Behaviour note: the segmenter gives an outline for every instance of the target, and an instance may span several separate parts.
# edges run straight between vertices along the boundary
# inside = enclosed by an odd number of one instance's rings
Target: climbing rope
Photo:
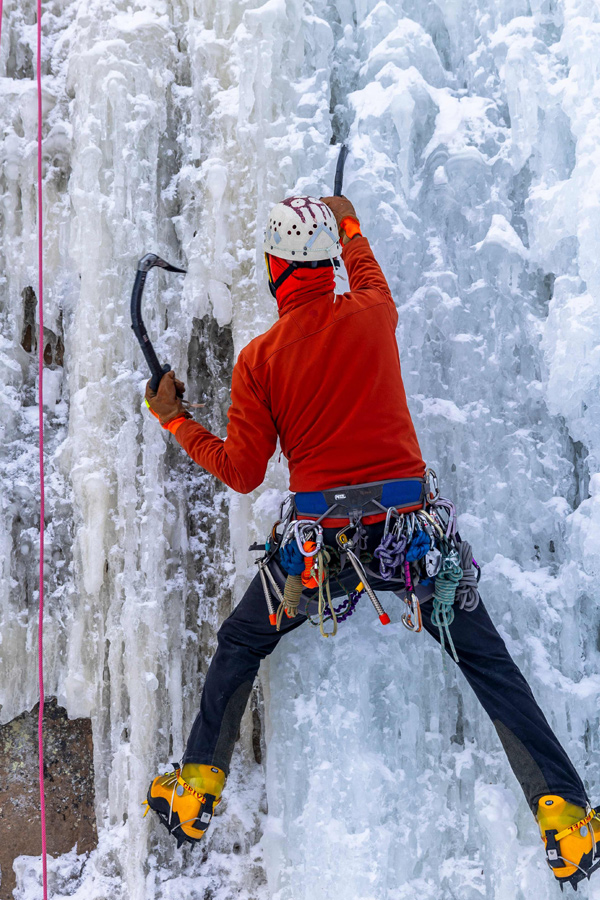
[[[396,568],[403,562],[407,541],[406,537],[402,535],[398,537],[392,533],[388,533],[383,539],[378,547],[374,550],[374,555],[379,561],[380,575],[382,579],[387,581],[393,579]]]
[[[435,580],[435,590],[431,622],[439,628],[442,651],[445,647],[445,638],[447,638],[451,653],[456,663],[459,661],[449,628],[454,619],[454,611],[453,606],[456,597],[457,587],[463,574],[459,564],[459,554],[454,550],[444,554],[442,566]]]
[[[361,583],[358,588],[351,592],[345,591],[346,597],[339,605],[334,607],[334,610],[338,623],[344,622],[351,617],[355,610],[362,594],[364,591],[364,585]],[[331,617],[327,612],[325,618]]]
[[[38,657],[38,673],[40,700],[39,706],[38,729],[39,780],[40,802],[42,859],[43,900],[47,900],[48,895],[47,876],[47,848],[44,777],[43,726],[44,704],[43,637],[44,591],[43,569],[44,561],[44,529],[45,507],[43,415],[43,353],[44,349],[43,328],[43,246],[42,239],[43,231],[42,208],[42,99],[41,76],[41,0],[37,0],[37,108],[38,112],[37,135],[38,226],[38,312],[39,318],[38,363],[39,444],[40,502],[39,582]],[[0,0],[0,50],[1,46],[3,9],[3,0]]]
[[[42,94],[41,61],[42,39],[41,23],[42,13],[41,0],[37,0],[37,165],[38,199],[38,311],[39,323],[38,358],[39,450],[40,494],[40,538],[39,561],[39,613],[38,636],[38,671],[40,699],[38,725],[39,778],[41,825],[43,900],[47,900],[48,894],[47,871],[47,850],[45,804],[43,724],[45,696],[44,691],[43,646],[44,586],[44,536],[45,502],[43,413],[43,362],[44,340],[43,299],[43,228],[42,205]]]
[[[416,534],[408,548],[406,555],[406,560],[408,563],[417,561],[426,556],[431,547],[431,540],[428,534],[424,531],[419,531]]]
[[[480,599],[478,591],[478,580],[473,568],[472,546],[464,540],[459,544],[459,564],[463,574],[456,591],[456,600],[459,604],[459,608],[471,613],[477,608]]]
[[[280,631],[284,612],[290,618],[295,618],[301,600],[303,588],[302,580],[300,575],[288,575],[285,583],[283,597],[277,610],[276,619],[276,625],[277,631]]]

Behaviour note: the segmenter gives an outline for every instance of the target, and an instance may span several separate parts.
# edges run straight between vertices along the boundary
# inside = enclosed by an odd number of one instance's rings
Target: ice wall
[[[297,2],[99,3],[49,3],[44,13],[47,419],[49,501],[47,651],[48,689],[72,714],[92,716],[100,847],[86,863],[68,856],[51,866],[56,895],[95,898],[232,897],[327,900],[403,900],[410,897],[512,900],[554,893],[535,828],[492,730],[460,676],[442,669],[439,651],[428,638],[403,632],[397,607],[387,604],[395,624],[383,631],[366,606],[327,643],[307,627],[286,640],[263,673],[266,703],[247,716],[223,811],[202,851],[178,853],[139,806],[156,767],[180,755],[218,627],[252,574],[248,543],[265,534],[286,484],[285,468],[274,459],[264,488],[249,497],[233,496],[191,464],[141,410],[145,370],[129,329],[128,302],[136,260],[150,249],[189,268],[185,280],[152,273],[145,297],[146,318],[160,356],[186,375],[190,397],[208,402],[200,419],[223,434],[231,366],[238,349],[274,319],[258,248],[268,207],[287,192],[329,192],[335,156],[332,140],[350,140],[346,186],[389,279],[400,310],[399,341],[404,377],[425,456],[461,512],[461,529],[485,565],[482,593],[513,654],[597,798],[599,658],[600,487],[598,465],[600,288],[597,261],[600,14],[593,2]],[[5,0],[0,67],[0,412],[1,722],[8,721],[36,701],[35,639],[37,494],[35,484],[35,120],[31,6]],[[18,898],[36,896],[39,866],[25,857],[18,863]],[[263,714],[269,743],[264,768],[255,760]]]

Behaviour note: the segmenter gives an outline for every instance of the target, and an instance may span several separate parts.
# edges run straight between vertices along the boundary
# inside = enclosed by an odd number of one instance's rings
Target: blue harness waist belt
[[[299,492],[294,495],[295,508],[298,515],[307,516],[347,518],[350,513],[360,512],[361,516],[376,515],[387,511],[391,506],[400,510],[422,506],[425,492],[425,483],[423,479],[409,478],[341,487],[319,492]]]

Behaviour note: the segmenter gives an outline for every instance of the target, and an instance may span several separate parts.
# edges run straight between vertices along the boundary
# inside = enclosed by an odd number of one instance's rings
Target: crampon
[[[547,861],[562,890],[567,883],[576,891],[580,882],[590,878],[593,873],[600,868],[600,815],[591,807],[584,809],[569,803],[559,796],[547,795],[540,799],[538,805],[537,820],[546,849]]]
[[[157,813],[161,822],[176,839],[178,848],[185,842],[195,844],[199,842],[210,824],[216,807],[221,802],[221,794],[225,781],[225,774],[221,769],[212,766],[189,764],[182,769],[174,763],[174,770],[153,780],[147,795],[145,816],[150,809]],[[182,778],[185,769],[186,779]]]

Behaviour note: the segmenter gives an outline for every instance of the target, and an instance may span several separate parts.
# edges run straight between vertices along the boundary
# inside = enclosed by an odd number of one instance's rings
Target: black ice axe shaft
[[[160,381],[164,374],[172,369],[169,365],[161,365],[157,357],[141,316],[142,297],[147,275],[152,268],[157,266],[171,272],[185,274],[186,270],[171,265],[156,255],[151,253],[146,255],[139,261],[131,299],[131,312],[132,328],[139,342],[152,376],[150,384],[151,389],[156,393]]]
[[[348,154],[348,148],[346,144],[342,144],[339,153],[336,168],[334,183],[334,196],[341,196],[343,192],[343,179],[345,162]]]

